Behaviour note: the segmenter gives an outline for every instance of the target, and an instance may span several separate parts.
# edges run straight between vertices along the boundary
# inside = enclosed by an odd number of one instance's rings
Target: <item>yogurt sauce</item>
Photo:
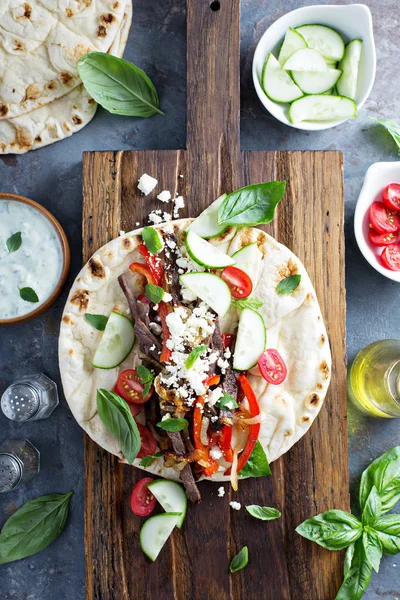
[[[63,266],[63,255],[61,243],[57,234],[50,222],[39,211],[24,203],[12,200],[0,200],[0,319],[9,319],[21,316],[31,312],[44,303],[53,292],[59,281]],[[19,249],[9,254],[6,244],[7,239],[17,232],[21,232],[22,243]],[[19,288],[28,287],[33,289],[39,298],[39,302],[33,303],[20,299]]]

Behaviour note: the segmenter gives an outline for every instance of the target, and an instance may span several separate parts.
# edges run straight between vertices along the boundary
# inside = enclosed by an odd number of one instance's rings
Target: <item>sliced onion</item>
[[[237,471],[238,461],[238,453],[240,453],[236,450],[234,450],[233,462],[231,468],[231,473],[230,477],[231,483],[232,488],[236,491],[238,490],[238,475]]]
[[[204,446],[208,446],[208,438],[207,433],[209,425],[209,418],[207,417],[203,417],[201,426],[200,437],[201,442]]]
[[[251,418],[247,418],[243,419],[243,423],[247,424],[245,425],[250,425],[257,424],[262,422],[262,417],[261,412],[260,414]]]

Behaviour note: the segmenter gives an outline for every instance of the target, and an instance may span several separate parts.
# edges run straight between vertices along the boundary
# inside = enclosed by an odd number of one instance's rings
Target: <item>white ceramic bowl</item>
[[[300,8],[286,14],[273,23],[264,34],[257,45],[253,60],[253,80],[258,97],[266,109],[277,119],[285,124],[298,129],[313,131],[327,129],[338,125],[346,120],[337,120],[317,122],[305,121],[293,125],[287,117],[289,104],[280,104],[270,100],[261,87],[260,80],[263,68],[267,55],[271,52],[277,57],[282,42],[289,27],[294,28],[306,24],[320,24],[328,26],[338,31],[346,43],[354,39],[358,38],[363,40],[363,52],[361,57],[356,102],[358,110],[362,107],[369,95],[374,84],[376,69],[376,57],[371,14],[369,8],[363,4],[339,5],[317,5]]]
[[[354,224],[355,236],[359,247],[366,260],[380,273],[386,277],[392,280],[400,283],[400,271],[393,271],[385,267],[381,262],[380,258],[383,248],[379,248],[371,244],[368,238],[369,224],[369,209],[371,205],[375,200],[382,201],[382,192],[389,183],[400,183],[400,162],[379,162],[371,165],[365,176],[364,183],[357,202],[354,219]]]

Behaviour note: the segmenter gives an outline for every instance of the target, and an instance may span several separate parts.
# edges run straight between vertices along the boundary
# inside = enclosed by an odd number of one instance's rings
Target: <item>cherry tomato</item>
[[[122,398],[128,402],[136,404],[141,404],[149,400],[154,390],[153,385],[150,389],[147,395],[143,398],[143,391],[144,387],[136,370],[132,369],[128,369],[120,373],[116,385],[117,392]]]
[[[371,227],[369,230],[369,239],[372,244],[379,247],[386,246],[390,245],[398,241],[399,237],[397,232],[393,233],[394,232],[386,233],[380,233],[376,231]]]
[[[138,422],[137,425],[141,440],[141,447],[139,452],[137,456],[138,458],[142,458],[146,456],[155,454],[157,448],[157,444],[155,439],[153,435],[148,428]]]
[[[251,279],[245,272],[238,268],[233,266],[225,268],[222,272],[221,277],[227,284],[229,286],[232,296],[237,299],[242,298],[246,298],[251,294],[253,286]]]
[[[395,271],[400,271],[400,244],[395,244],[390,246],[385,247],[382,253],[382,261],[384,265],[389,269]]]
[[[396,183],[392,183],[387,186],[383,192],[383,201],[385,205],[389,210],[396,211],[400,212],[400,184]]]
[[[374,229],[380,233],[395,232],[400,228],[400,216],[390,210],[388,210],[384,204],[376,201],[371,205],[369,215],[371,224]]]
[[[131,509],[133,513],[139,516],[147,516],[152,513],[155,507],[156,503],[156,499],[147,486],[154,479],[147,477],[142,479],[134,486],[131,497]]]
[[[232,349],[235,340],[235,336],[232,334],[222,334],[223,347],[226,349],[227,348]]]
[[[287,368],[284,361],[276,349],[267,349],[260,357],[258,361],[258,365],[261,375],[267,382],[275,385],[279,385],[285,380],[287,373]]]

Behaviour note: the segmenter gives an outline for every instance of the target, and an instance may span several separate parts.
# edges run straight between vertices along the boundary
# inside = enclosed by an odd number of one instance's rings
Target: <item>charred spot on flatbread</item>
[[[296,274],[298,273],[298,266],[296,262],[290,257],[286,263],[279,269],[279,276],[283,279]]]
[[[316,386],[318,390],[322,390],[324,386],[320,383],[317,383]]]
[[[220,243],[230,236],[234,228],[233,226],[229,226],[224,232],[213,238],[213,242]]]
[[[314,302],[314,297],[312,293],[308,293],[306,296],[306,300],[311,303]]]
[[[301,420],[304,423],[306,423],[310,421],[310,417],[308,416],[303,416]]]
[[[68,124],[69,123],[64,122],[63,124],[63,128],[68,132],[70,132],[70,128]]]
[[[68,87],[70,87],[71,86],[74,79],[74,76],[70,73],[66,71],[61,71],[58,76],[61,82]]]
[[[129,250],[133,249],[133,244],[131,238],[127,237],[122,237],[121,242],[121,244],[124,250]]]
[[[62,318],[62,320],[65,324],[70,325],[74,325],[74,321],[73,320],[70,316],[71,315],[65,314]]]
[[[42,141],[42,139],[40,135],[38,135],[35,137],[35,141],[39,143],[43,142]]]
[[[76,115],[72,115],[72,120],[75,125],[81,125],[83,121],[81,117],[80,116],[75,114]]]
[[[320,365],[320,367],[319,367],[322,373],[323,377],[324,381],[325,380],[329,379],[330,371],[329,367],[326,361],[324,359]]]
[[[30,19],[32,12],[31,6],[28,3],[24,3],[23,7],[24,9],[24,14],[23,16],[28,19]]]
[[[307,405],[315,408],[318,406],[320,402],[320,398],[318,394],[312,393],[314,394],[311,394],[306,402]]]
[[[88,290],[78,289],[71,298],[70,302],[75,305],[79,307],[79,311],[83,311],[87,309],[89,302],[89,294]]]
[[[16,142],[10,145],[18,145],[20,149],[30,148],[32,145],[33,140],[32,139],[30,132],[23,128],[24,129],[18,129],[16,135]]]
[[[0,105],[0,116],[4,117],[5,116],[8,114],[9,110],[8,104],[4,103],[3,103],[1,104]]]
[[[119,2],[117,1],[115,2],[114,3],[112,7],[114,10],[117,10],[119,6]]]
[[[26,51],[26,45],[20,40],[14,39],[13,42],[13,50],[16,52],[22,52]]]
[[[320,338],[321,342],[321,344],[324,344],[326,340],[326,338],[324,334],[321,334]]]
[[[114,20],[114,15],[111,13],[104,13],[104,14],[100,16],[100,21],[105,24],[111,24]]]
[[[107,33],[107,30],[105,26],[103,25],[99,25],[99,26],[97,29],[97,37],[106,37]]]
[[[293,434],[294,433],[290,430],[289,430],[285,432],[284,437],[291,437]]]
[[[26,89],[25,91],[25,95],[22,100],[22,104],[23,103],[29,100],[35,100],[39,98],[43,95],[41,89],[35,84],[29,84]]]
[[[51,81],[47,83],[46,88],[47,90],[51,91],[57,89],[58,85],[57,81],[55,80],[51,80]]]
[[[90,274],[94,277],[99,279],[103,279],[106,277],[106,273],[103,265],[101,261],[97,258],[96,257],[92,257],[89,261],[88,263],[88,267]]]

